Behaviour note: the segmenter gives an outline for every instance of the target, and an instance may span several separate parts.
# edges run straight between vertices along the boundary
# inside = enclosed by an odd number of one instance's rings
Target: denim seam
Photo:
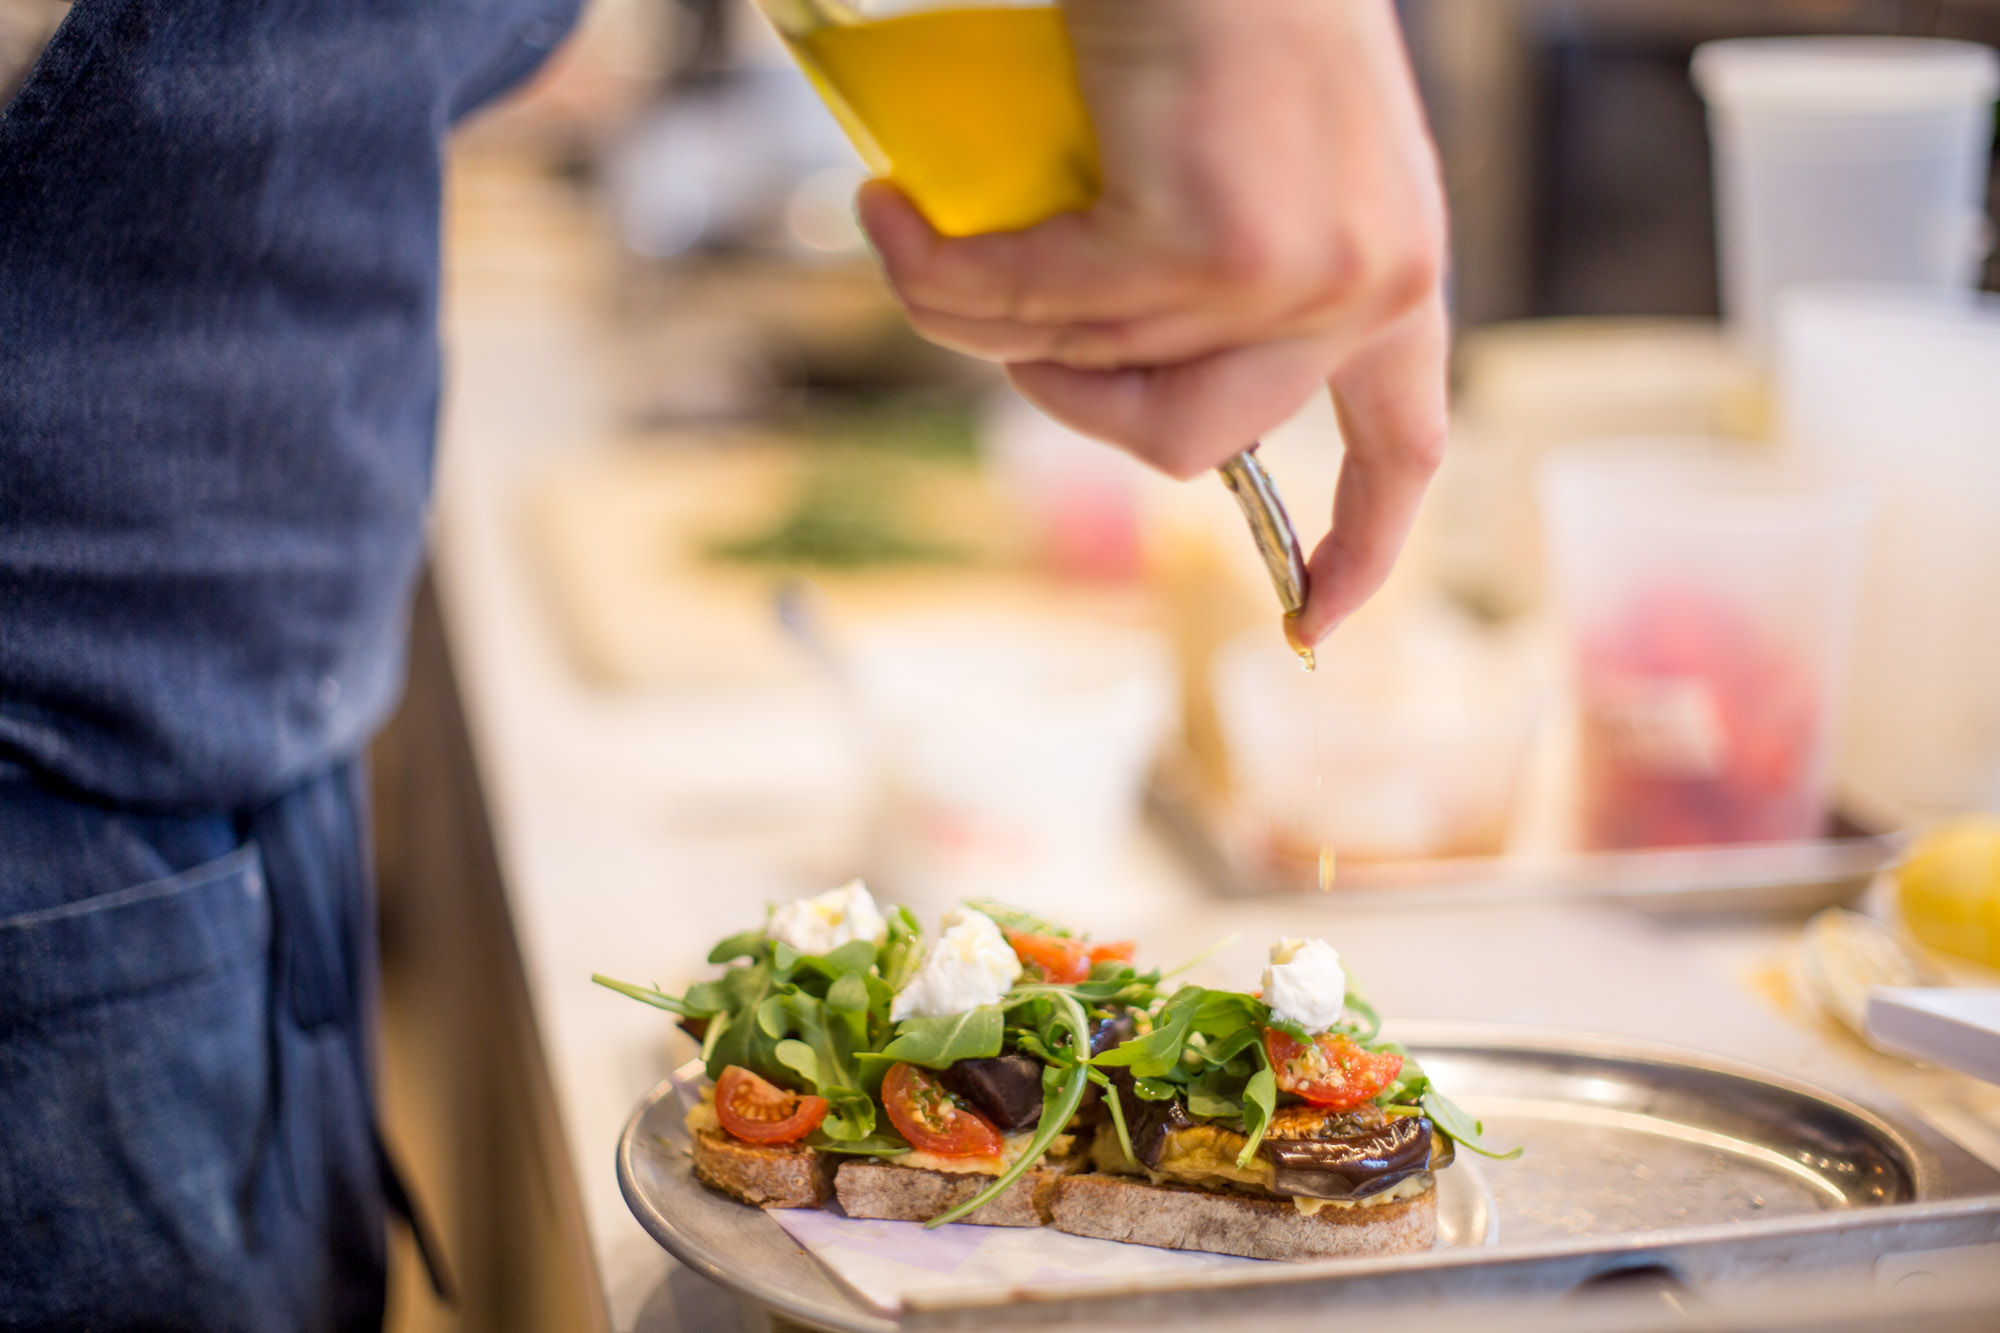
[[[37,910],[0,920],[0,930],[26,928],[57,920],[128,906],[191,889],[239,872],[246,862],[254,862],[260,853],[255,843],[248,843],[218,859],[165,878],[105,894]],[[262,892],[261,876],[257,876],[257,891]]]

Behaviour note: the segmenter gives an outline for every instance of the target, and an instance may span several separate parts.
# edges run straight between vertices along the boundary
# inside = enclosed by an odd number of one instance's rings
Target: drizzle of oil
[[[1315,763],[1315,797],[1323,797],[1325,776],[1323,754],[1321,746],[1321,703],[1319,693],[1316,689],[1312,694],[1311,710],[1312,715],[1313,751]],[[1318,862],[1318,886],[1323,893],[1331,890],[1335,877],[1336,861],[1332,844],[1323,842],[1320,848]],[[1305,659],[1305,669],[1310,672],[1313,668],[1311,648],[1301,648],[1295,639],[1293,645]],[[1288,640],[1290,638],[1291,618],[1287,617]]]
[[[1288,613],[1283,616],[1282,623],[1283,632],[1287,643],[1300,658],[1303,671],[1314,672],[1316,664],[1314,648],[1301,637],[1297,630],[1297,613]]]

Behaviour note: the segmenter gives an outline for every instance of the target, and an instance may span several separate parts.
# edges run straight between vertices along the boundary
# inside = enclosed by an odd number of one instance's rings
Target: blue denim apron
[[[441,141],[455,119],[526,78],[571,23],[572,0],[81,0],[0,118],[0,1329],[360,1329],[380,1324],[385,1196],[395,1194],[373,1130],[365,1037],[374,966],[363,798],[355,760],[399,691],[408,599],[420,558],[438,383],[435,325]]]

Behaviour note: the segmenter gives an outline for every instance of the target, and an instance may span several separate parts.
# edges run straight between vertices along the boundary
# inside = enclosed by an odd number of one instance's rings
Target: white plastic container
[[[1747,353],[1767,356],[1775,295],[1792,283],[1818,279],[1871,279],[1971,287],[1991,240],[1983,208],[1994,130],[1993,104],[2000,89],[2000,55],[1980,44],[1929,39],[1828,37],[1729,40],[1704,44],[1693,55],[1693,80],[1708,105],[1713,156],[1722,308]]]
[[[1384,622],[1359,617],[1319,646],[1317,670],[1303,673],[1295,656],[1263,625],[1228,641],[1216,655],[1212,676],[1231,777],[1231,835],[1248,861],[1310,883],[1324,846],[1344,865],[1497,854],[1505,848],[1546,691],[1538,665],[1519,643],[1504,640],[1441,611],[1418,607]]]
[[[1842,776],[1860,792],[1919,815],[1978,807],[2000,808],[2000,298],[1959,291],[1851,284],[1794,287],[1779,301],[1776,368],[1781,430],[1799,460],[1866,478],[1879,505],[1865,566],[1856,657],[1842,753]]]
[[[1623,439],[1572,445],[1545,458],[1540,483],[1549,565],[1574,669],[1579,748],[1580,841],[1591,850],[1791,841],[1820,836],[1826,823],[1834,725],[1843,691],[1868,498],[1864,486],[1795,475],[1746,453],[1747,446],[1694,439]]]
[[[990,897],[1057,912],[1067,900],[1102,892],[1128,844],[1148,770],[1173,715],[1176,691],[1170,652],[1150,633],[1053,618],[969,614],[909,619],[863,629],[849,645],[850,668],[874,737],[879,784],[869,880],[892,900],[936,908],[967,897]]]

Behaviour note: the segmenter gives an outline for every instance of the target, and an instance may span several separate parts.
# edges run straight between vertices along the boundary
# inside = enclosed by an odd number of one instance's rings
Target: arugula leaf
[[[906,907],[897,906],[888,915],[888,927],[884,941],[877,954],[876,969],[891,996],[906,986],[921,964],[923,952],[921,927]]]
[[[870,1132],[854,1139],[837,1139],[825,1132],[823,1127],[804,1140],[808,1145],[821,1151],[854,1155],[885,1157],[901,1156],[911,1151],[910,1145],[891,1131]],[[833,1119],[830,1112],[829,1121]]]
[[[707,956],[707,961],[712,964],[727,963],[743,957],[758,958],[767,935],[763,927],[752,930],[745,931],[726,938],[717,944]]]
[[[1004,1032],[1004,1015],[1000,1006],[982,1006],[963,1013],[939,1018],[910,1018],[898,1025],[896,1037],[880,1053],[887,1059],[904,1061],[932,1069],[943,1069],[961,1059],[997,1056],[1001,1051]]]
[[[1256,1071],[1245,1084],[1243,1099],[1243,1113],[1247,1139],[1235,1161],[1239,1169],[1246,1167],[1255,1154],[1275,1110],[1277,1088],[1272,1070],[1267,1066]]]
[[[1187,1110],[1191,1115],[1206,1119],[1236,1119],[1244,1114],[1242,1098],[1243,1082],[1219,1070],[1204,1075],[1188,1087],[1185,1100]]]
[[[1250,1047],[1261,1045],[1262,1035],[1261,1029],[1255,1026],[1246,1025],[1225,1036],[1207,1042],[1201,1049],[1201,1061],[1211,1068],[1221,1068],[1227,1066]]]
[[[1205,998],[1210,992],[1190,986],[1175,992],[1155,1019],[1153,1030],[1145,1035],[1128,1041],[1096,1057],[1092,1062],[1098,1066],[1128,1066],[1136,1077],[1164,1078],[1180,1067],[1182,1053]]]
[[[616,980],[600,974],[592,974],[593,982],[650,1005],[684,1017],[704,1018],[714,1011],[696,1007],[683,1000],[666,994],[656,989]]]
[[[796,1073],[807,1086],[817,1093],[821,1082],[821,1076],[818,1056],[811,1046],[799,1039],[780,1040],[774,1049],[774,1056],[782,1064]]]
[[[1458,1144],[1484,1156],[1497,1160],[1511,1160],[1520,1156],[1524,1150],[1520,1145],[1505,1153],[1488,1147],[1479,1140],[1484,1126],[1433,1087],[1422,1095],[1421,1104],[1435,1126]]]
[[[1116,1088],[1108,1076],[1096,1069],[1085,1065],[1085,1069],[1090,1080],[1098,1085],[1102,1091],[1104,1103],[1108,1109],[1124,1158],[1129,1163],[1138,1164],[1122,1109],[1122,1101]]]
[[[815,979],[830,982],[850,972],[866,973],[876,966],[878,951],[872,940],[854,940],[841,945],[825,955],[802,955],[797,958],[791,974],[803,984],[811,985],[812,981],[798,977],[801,972],[810,972]]]
[[[1415,1059],[1399,1043],[1378,1043],[1371,1049],[1401,1055],[1404,1060],[1396,1078],[1374,1099],[1376,1104],[1386,1107],[1404,1104],[1415,1105],[1430,1086],[1429,1078]]]
[[[849,971],[836,980],[826,994],[824,1005],[829,1015],[840,1024],[841,1033],[850,1052],[868,1047],[868,1021],[873,999],[867,977],[860,971]]]
[[[1381,1026],[1379,1014],[1363,998],[1350,989],[1343,1000],[1345,1009],[1361,1018],[1363,1024],[1348,1031],[1354,1040],[1364,1044],[1374,1041],[1379,1034]]]
[[[704,1014],[719,1014],[727,1012],[731,1004],[730,993],[719,978],[696,983],[688,988],[684,997],[685,1003],[690,1007]]]
[[[1155,1101],[1167,1101],[1179,1093],[1179,1086],[1169,1080],[1138,1077],[1133,1078],[1134,1093],[1144,1100]]]
[[[968,899],[964,905],[984,914],[1005,930],[1061,938],[1072,938],[1074,933],[1059,923],[1011,905],[988,899]]]
[[[721,982],[731,1001],[726,1011],[713,1017],[704,1047],[704,1057],[710,1078],[719,1078],[726,1066],[739,1065],[785,1087],[794,1082],[787,1068],[777,1061],[774,1047],[784,1034],[771,1035],[762,1021],[766,1003],[779,994],[769,963],[762,962],[731,968]]]
[[[829,1101],[829,1111],[819,1128],[828,1138],[841,1143],[852,1143],[867,1140],[874,1132],[877,1123],[876,1104],[869,1094],[850,1088],[823,1088],[819,1093]]]

